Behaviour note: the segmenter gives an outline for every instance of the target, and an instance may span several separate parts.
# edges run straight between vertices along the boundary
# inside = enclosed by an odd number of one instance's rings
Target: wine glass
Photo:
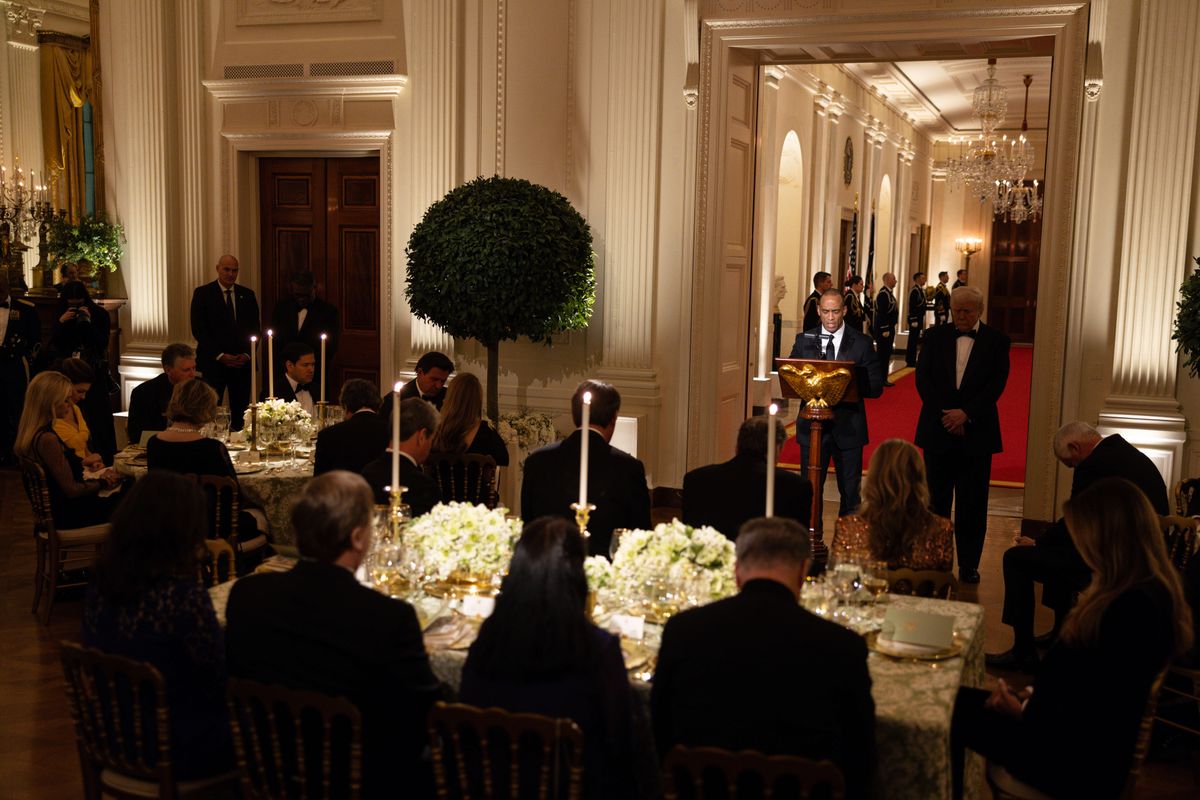
[[[290,467],[294,469],[298,466],[297,461],[297,450],[302,441],[305,437],[305,433],[303,423],[298,420],[293,420],[287,424],[286,429],[287,439],[290,451]]]
[[[228,444],[231,425],[231,419],[230,410],[226,407],[221,407],[217,408],[213,423],[214,427],[214,436],[224,443]]]
[[[257,437],[259,447],[265,454],[274,446],[278,439],[278,428],[277,424],[264,422],[259,424],[258,428]]]

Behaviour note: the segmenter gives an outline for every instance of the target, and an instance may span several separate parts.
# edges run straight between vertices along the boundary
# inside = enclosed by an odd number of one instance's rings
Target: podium
[[[804,401],[799,417],[810,422],[807,472],[813,491],[813,505],[810,518],[809,529],[814,561],[822,565],[828,561],[828,549],[823,540],[823,499],[821,475],[821,443],[824,426],[834,419],[833,407],[843,401],[854,402],[859,397],[855,376],[856,362],[815,359],[780,359],[774,361],[783,396]]]

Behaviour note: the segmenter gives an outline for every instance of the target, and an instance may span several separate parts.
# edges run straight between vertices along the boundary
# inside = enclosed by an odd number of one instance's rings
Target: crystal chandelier
[[[39,233],[39,226],[51,216],[48,187],[37,183],[35,172],[31,170],[27,173],[20,167],[18,158],[14,176],[9,176],[6,167],[0,165],[0,235],[7,234],[6,238],[20,242],[27,242]]]
[[[1037,183],[1031,188],[1024,185],[1025,174],[1034,166],[1035,150],[1024,134],[1027,129],[1028,90],[1033,76],[1025,75],[1025,119],[1022,124],[1022,135],[1011,139],[1006,134],[997,139],[995,132],[1007,114],[1007,91],[995,77],[996,62],[994,58],[988,60],[988,78],[974,90],[972,108],[980,123],[981,133],[976,137],[954,138],[951,143],[959,148],[947,161],[947,177],[952,185],[964,187],[969,194],[991,204],[995,216],[1016,222],[1037,218],[1041,211],[1041,199],[1037,192]]]

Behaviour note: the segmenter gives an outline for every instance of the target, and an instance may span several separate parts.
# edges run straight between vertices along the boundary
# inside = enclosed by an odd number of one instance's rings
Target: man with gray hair
[[[168,424],[165,413],[175,386],[196,377],[196,353],[188,344],[174,343],[166,346],[160,355],[163,373],[136,386],[131,393],[126,429],[129,443],[136,445],[140,443],[142,433],[146,431],[164,431]]]
[[[438,426],[439,414],[432,404],[417,397],[402,400],[400,413],[399,474],[400,484],[406,488],[402,501],[409,505],[413,516],[419,516],[429,512],[441,499],[437,484],[422,472],[421,467],[431,452],[434,432]],[[387,450],[364,467],[361,473],[374,491],[377,504],[388,504],[392,461],[390,440],[391,430],[389,417]]]
[[[870,797],[875,770],[874,707],[864,639],[851,631],[808,612],[797,602],[812,558],[807,529],[793,520],[774,517],[752,519],[743,525],[736,542],[738,595],[674,615],[665,626],[651,696],[652,716],[659,753],[664,754],[674,746],[714,746],[736,751],[746,749],[832,760],[845,776],[848,799]]]
[[[1038,664],[1036,645],[1052,643],[1071,607],[1074,594],[1087,586],[1092,575],[1072,542],[1064,521],[1061,517],[1036,539],[1018,535],[1004,556],[1005,601],[1002,620],[1014,629],[1014,647],[1007,652],[987,657],[988,666],[1032,671]],[[1067,423],[1053,437],[1053,453],[1063,465],[1074,470],[1071,491],[1072,499],[1102,478],[1117,477],[1127,479],[1140,488],[1160,516],[1169,513],[1168,495],[1162,475],[1151,460],[1117,433],[1104,437],[1088,423],[1078,421]],[[1055,612],[1054,629],[1044,637],[1034,637],[1034,582],[1043,583],[1042,604]]]
[[[420,761],[425,739],[425,717],[440,688],[431,669],[416,614],[410,605],[361,585],[354,574],[372,545],[373,495],[363,477],[341,470],[316,477],[304,486],[290,516],[302,558],[291,571],[256,574],[238,580],[228,596],[226,636],[227,662],[231,675],[349,699],[361,711],[363,724],[363,797],[392,797],[399,785],[422,797],[418,787],[432,788]]]

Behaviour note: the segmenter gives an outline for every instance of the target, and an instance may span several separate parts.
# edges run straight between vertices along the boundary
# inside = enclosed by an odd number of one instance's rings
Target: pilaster
[[[827,126],[826,145],[827,155],[824,159],[825,170],[822,181],[824,196],[825,220],[824,270],[832,274],[835,288],[840,288],[844,276],[835,261],[839,254],[841,206],[838,200],[840,185],[842,180],[839,155],[841,151],[839,131],[839,121],[845,110],[845,105],[836,97],[826,108],[826,120]]]
[[[757,185],[757,207],[763,211],[758,216],[761,229],[755,237],[755,284],[752,289],[752,360],[750,367],[753,374],[751,406],[766,406],[769,402],[769,374],[774,370],[771,352],[773,289],[775,272],[780,161],[781,145],[777,131],[779,88],[783,73],[779,67],[769,66],[764,69],[763,89],[759,96],[759,146],[761,155],[758,160]]]
[[[175,47],[178,61],[179,79],[177,83],[179,131],[177,200],[179,232],[178,244],[177,279],[171,289],[175,308],[188,308],[193,288],[213,279],[215,263],[220,254],[206,251],[208,229],[205,217],[205,179],[209,166],[206,133],[209,129],[207,110],[209,98],[203,87],[204,67],[205,20],[207,3],[202,0],[177,0]],[[190,341],[190,319],[176,313],[168,322],[169,338],[173,341]]]
[[[816,155],[816,162],[811,173],[809,206],[810,214],[810,251],[808,269],[801,268],[801,275],[810,278],[796,289],[803,296],[809,294],[812,275],[824,268],[824,244],[826,240],[826,182],[829,151],[828,143],[829,133],[826,123],[827,111],[834,99],[833,93],[821,92],[814,96],[814,113],[812,150]]]
[[[22,3],[10,2],[5,4],[5,28],[7,45],[4,59],[6,75],[4,91],[4,144],[3,161],[12,171],[18,158],[24,171],[36,171],[36,181],[39,185],[46,180],[41,118],[40,56],[37,35],[42,26],[44,11]],[[38,260],[38,253],[35,247],[24,254],[26,283],[32,286],[32,270]]]

